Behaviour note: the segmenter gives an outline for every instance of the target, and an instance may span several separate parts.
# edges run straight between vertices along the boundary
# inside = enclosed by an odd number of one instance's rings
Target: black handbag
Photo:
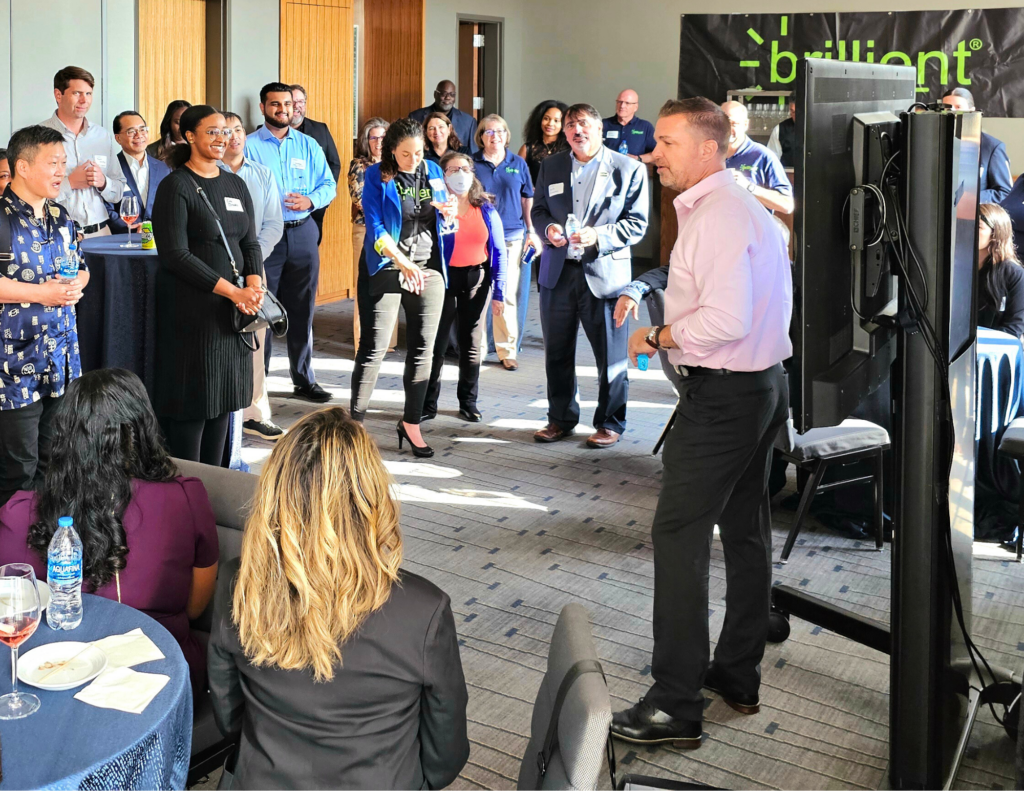
[[[259,350],[259,339],[255,334],[269,328],[277,338],[281,338],[287,334],[289,324],[286,310],[274,294],[266,290],[262,306],[255,315],[247,315],[236,309],[232,313],[232,324],[235,331],[243,336],[252,333],[254,342],[250,343],[243,337],[243,343],[254,351]],[[187,173],[198,193],[210,211],[215,221],[235,279],[235,285],[240,288],[246,288],[244,277],[238,272],[233,255],[218,215],[202,188],[189,173]]]

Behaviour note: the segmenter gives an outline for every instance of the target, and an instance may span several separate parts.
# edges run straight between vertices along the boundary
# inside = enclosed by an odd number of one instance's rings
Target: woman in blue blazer
[[[400,448],[406,439],[417,457],[432,457],[433,451],[422,438],[419,427],[430,376],[434,345],[448,281],[448,266],[442,239],[455,229],[446,227],[445,215],[454,216],[455,202],[449,200],[440,166],[423,159],[423,126],[409,118],[392,123],[385,134],[381,161],[365,170],[362,202],[366,232],[357,285],[360,320],[360,339],[351,385],[351,416],[361,422],[367,409],[400,307],[405,312],[407,349],[404,374],[405,405],[403,417],[396,426]]]
[[[434,350],[433,362],[423,419],[436,416],[443,362],[453,321],[458,317],[459,377],[457,391],[461,417],[470,422],[480,422],[482,417],[477,408],[480,367],[484,354],[486,312],[489,302],[493,315],[500,316],[504,311],[507,257],[503,225],[492,195],[486,193],[476,175],[472,155],[449,151],[440,162],[449,192],[457,198],[457,230],[444,238],[445,258],[448,263],[449,285],[445,298]]]

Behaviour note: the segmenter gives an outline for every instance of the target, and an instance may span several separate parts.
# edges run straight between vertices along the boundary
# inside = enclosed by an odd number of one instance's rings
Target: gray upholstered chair
[[[251,474],[175,459],[176,464],[182,475],[199,478],[204,483],[216,519],[220,553],[219,568],[224,568],[226,563],[240,555],[242,532],[255,491],[257,476]],[[234,748],[237,739],[223,737],[215,722],[209,692],[205,691],[194,699],[192,748],[187,786],[193,785],[198,779],[223,765],[224,761]],[[208,643],[212,624],[213,600],[203,614],[191,623],[191,631],[205,649]]]
[[[787,563],[801,526],[815,493],[861,483],[873,483],[873,507],[876,549],[882,550],[884,543],[883,488],[883,452],[891,446],[889,436],[884,428],[864,420],[849,419],[835,427],[812,429],[804,434],[796,434],[791,418],[781,432],[775,444],[784,460],[809,473],[793,523],[782,550],[780,562]],[[822,477],[830,465],[849,463],[865,459],[872,460],[874,467],[873,474],[821,484]]]
[[[531,737],[522,763],[517,785],[518,789],[596,789],[602,768],[612,715],[609,695],[593,643],[588,615],[581,605],[573,603],[563,608],[556,624],[548,658],[548,666],[535,702],[531,726]],[[549,739],[549,729],[563,683],[570,671],[572,676],[563,693],[553,738]]]
[[[1004,431],[998,447],[1000,453],[1017,461],[1019,467],[1024,471],[1024,417],[1019,417],[1014,419]],[[1024,554],[1024,479],[1022,479],[1021,488],[1021,493],[1018,497],[1018,522],[1016,538],[1016,561],[1020,563]]]

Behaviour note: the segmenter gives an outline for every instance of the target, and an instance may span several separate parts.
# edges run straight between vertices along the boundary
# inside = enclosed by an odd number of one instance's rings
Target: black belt
[[[82,228],[82,233],[86,235],[98,232],[99,231],[108,226],[109,222],[108,219],[97,224],[86,226]]]
[[[309,216],[300,220],[290,221],[284,221],[284,228],[287,229],[295,228],[300,226],[308,220]]]
[[[680,376],[686,377],[693,376],[742,376],[760,374],[764,371],[734,371],[722,368],[710,368],[698,366],[687,366],[677,365],[676,370]]]

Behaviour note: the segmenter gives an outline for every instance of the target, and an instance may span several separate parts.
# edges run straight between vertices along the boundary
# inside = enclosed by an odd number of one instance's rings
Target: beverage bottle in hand
[[[620,141],[618,148],[618,153],[624,155],[628,155],[629,153],[627,141],[623,137]]]
[[[78,274],[80,266],[80,261],[78,254],[77,243],[73,241],[68,245],[67,254],[57,259],[57,279],[63,283],[70,283],[75,280]]]
[[[567,237],[571,239],[574,234],[578,234],[582,228],[581,224],[574,214],[570,213],[567,217],[565,224],[565,233]],[[570,241],[568,252],[569,257],[578,259],[582,257],[584,250],[582,245]]]
[[[67,516],[58,518],[58,528],[51,540],[48,549],[47,579],[51,594],[51,601],[47,608],[47,622],[52,630],[69,630],[77,628],[82,620],[82,598],[81,591],[83,575],[82,559],[83,555],[82,543],[73,525],[73,519]]]

